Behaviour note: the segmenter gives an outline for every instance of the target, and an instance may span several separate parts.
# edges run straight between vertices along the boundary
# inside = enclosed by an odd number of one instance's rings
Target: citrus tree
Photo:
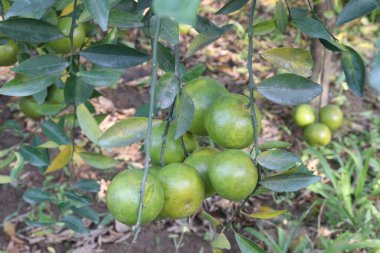
[[[198,51],[217,40],[234,25],[228,24],[220,27],[198,13],[200,0],[187,1],[157,0],[0,0],[0,66],[16,65],[11,69],[17,76],[0,88],[0,95],[20,97],[18,107],[25,115],[39,121],[39,127],[32,133],[25,133],[11,120],[1,127],[13,129],[23,137],[20,143],[1,152],[5,166],[12,163],[11,174],[0,176],[1,184],[17,181],[26,162],[39,168],[40,172],[47,175],[69,166],[78,156],[92,167],[106,169],[116,166],[117,160],[104,154],[104,150],[144,141],[145,169],[128,169],[120,173],[112,180],[107,193],[107,204],[110,212],[116,220],[134,226],[134,241],[138,238],[142,224],[162,219],[176,219],[188,217],[198,212],[204,198],[216,194],[241,204],[231,220],[224,225],[202,210],[201,216],[221,228],[212,245],[217,248],[229,248],[229,243],[224,234],[225,229],[234,229],[234,220],[250,197],[269,191],[282,192],[297,191],[321,179],[304,166],[299,156],[286,150],[291,144],[273,140],[258,145],[262,126],[260,110],[255,104],[255,91],[273,102],[287,107],[308,103],[323,92],[321,85],[309,79],[313,63],[309,49],[293,48],[275,48],[260,53],[264,59],[288,72],[265,79],[256,85],[253,66],[253,36],[264,36],[275,31],[286,33],[290,29],[297,29],[307,37],[318,40],[328,50],[340,54],[341,64],[348,84],[355,95],[362,96],[364,91],[365,66],[359,54],[352,48],[341,43],[318,18],[311,3],[302,7],[294,5],[294,1],[278,0],[272,19],[262,22],[255,22],[256,0],[230,0],[213,15],[225,15],[239,10],[247,12],[249,22],[246,28],[248,40],[247,57],[249,97],[230,93],[221,83],[211,78],[201,77],[205,67],[186,68],[186,61]],[[97,89],[116,85],[124,69],[151,62],[149,109],[145,117],[133,117],[117,122],[103,133],[98,126],[106,115],[97,115],[90,100],[102,95]],[[33,226],[47,226],[60,223],[80,233],[89,232],[80,217],[88,218],[96,224],[100,222],[99,214],[90,206],[91,202],[85,193],[98,191],[99,185],[91,180],[80,180],[61,196],[56,196],[50,191],[39,188],[27,189],[22,197],[28,204],[35,205],[48,201],[57,206],[60,212],[59,221],[29,221]],[[310,145],[324,146],[331,139],[331,132],[341,125],[341,112],[330,106],[320,111],[320,123],[314,123],[316,118],[312,108],[304,105],[294,112],[294,122],[305,128],[305,138]],[[351,0],[339,15],[337,26],[367,14],[378,7],[378,0]],[[141,37],[148,37],[152,50],[133,48],[125,38],[130,29],[139,29]],[[180,55],[179,33],[190,26],[198,33],[188,47],[185,55]],[[235,231],[235,238],[242,252],[265,252],[260,247]],[[272,218],[282,214],[284,210],[264,210],[258,213],[246,214],[254,218]],[[77,127],[90,141],[87,150],[75,145]],[[205,136],[210,147],[199,148],[196,136]],[[49,150],[58,150],[56,157],[50,157]]]

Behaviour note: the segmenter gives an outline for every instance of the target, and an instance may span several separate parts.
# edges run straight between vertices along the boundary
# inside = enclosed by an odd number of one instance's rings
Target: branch
[[[176,98],[175,98],[172,105],[171,104],[170,110],[167,115],[166,120],[166,124],[164,132],[162,136],[162,145],[160,155],[160,166],[163,167],[164,165],[164,157],[166,146],[167,138],[170,126],[173,116],[176,100]]]
[[[136,227],[134,234],[133,242],[136,242],[141,231],[141,222],[142,218],[143,202],[146,182],[149,170],[150,158],[150,142],[152,129],[152,125],[154,110],[154,106],[155,90],[157,82],[157,48],[158,40],[161,24],[161,19],[162,18],[158,17],[158,21],[155,28],[155,32],[153,44],[152,70],[151,76],[150,95],[149,115],[147,132],[144,144],[145,144],[145,155],[146,153],[145,161],[145,165],[143,178],[141,183],[139,205],[137,222]]]
[[[76,18],[77,4],[77,0],[74,0],[73,6],[72,19],[69,35],[71,49],[70,56],[70,67],[69,71],[72,75],[73,73],[73,64],[74,46],[73,38],[74,34],[74,30],[76,26]]]

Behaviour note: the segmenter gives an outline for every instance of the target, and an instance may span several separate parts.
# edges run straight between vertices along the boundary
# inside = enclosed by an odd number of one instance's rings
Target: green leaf
[[[185,58],[187,58],[193,55],[199,50],[207,46],[217,40],[228,30],[233,26],[230,24],[228,24],[224,26],[211,31],[206,31],[208,32],[201,33],[196,37],[193,39],[186,53]]]
[[[65,37],[65,35],[59,31],[56,27],[42,21],[36,19],[26,18],[16,18],[7,20],[0,22],[0,31],[9,37],[14,39],[18,41],[34,43],[42,43],[51,41],[59,39]]]
[[[118,161],[108,156],[106,156],[102,154],[94,153],[83,152],[79,153],[80,157],[88,164],[93,167],[99,169],[108,169],[114,167],[118,164]]]
[[[19,175],[24,167],[25,163],[24,164],[24,159],[19,152],[12,152],[14,153],[16,157],[16,161],[13,168],[12,169],[10,173],[10,176],[15,179],[18,178]]]
[[[179,28],[178,23],[170,18],[166,17],[162,17],[164,18],[161,18],[161,24],[160,29],[159,38],[168,42],[174,45],[179,43]],[[153,38],[155,32],[154,29],[156,27],[158,20],[159,16],[152,16],[150,20],[150,33]]]
[[[248,1],[249,0],[230,0],[220,9],[215,13],[218,14],[228,14],[238,10],[245,6]]]
[[[305,8],[295,7],[291,7],[293,8],[290,8],[291,17],[294,19],[295,18],[307,16],[309,12],[309,10]]]
[[[48,94],[47,90],[49,89],[46,88],[42,90],[37,93],[36,93],[32,95],[34,99],[37,103],[39,105],[40,105],[45,102],[46,99]]]
[[[348,85],[353,92],[357,96],[363,96],[364,91],[365,75],[365,66],[364,62],[361,57],[353,48],[346,46],[346,50],[342,52],[342,58],[341,60],[343,69]]]
[[[56,156],[47,169],[46,168],[45,174],[57,171],[58,170],[63,169],[70,161],[72,157],[73,153],[73,145],[68,145],[64,146],[61,146],[61,152]]]
[[[65,87],[64,85],[64,94],[65,102],[66,104],[73,103],[77,105],[84,103],[90,98],[93,93],[94,87],[86,82],[81,78],[79,78],[75,76],[71,76],[67,79]]]
[[[276,66],[283,68],[293,73],[304,77],[308,77],[311,75],[313,64],[313,60],[310,51],[305,49],[297,48],[276,48],[265,51],[261,55],[263,58]]]
[[[375,57],[373,62],[371,71],[370,75],[369,80],[370,85],[378,92],[380,93],[380,51]]]
[[[110,5],[108,0],[84,0],[84,4],[86,9],[94,19],[96,23],[100,26],[103,31],[107,30],[109,12],[110,10]]]
[[[200,1],[201,0],[194,0],[190,1],[186,0],[179,0],[175,1],[169,0],[153,0],[152,5],[155,13],[160,16],[165,17],[170,17],[179,23],[183,23],[191,25],[194,25],[196,21],[196,15]]]
[[[278,192],[290,192],[297,191],[321,180],[321,177],[303,173],[295,173],[293,174],[283,174],[267,177],[263,179],[260,183],[260,184],[269,189]]]
[[[231,246],[229,241],[225,235],[224,233],[221,233],[216,236],[211,245],[213,247],[211,248],[226,249],[231,249]]]
[[[54,115],[61,111],[61,110],[65,108],[65,105],[63,104],[59,104],[55,103],[45,102],[42,104],[37,106],[37,102],[33,101],[28,102],[30,103],[32,107],[35,102],[36,106],[33,107],[37,113],[44,115]]]
[[[288,13],[286,8],[282,0],[278,0],[275,11],[275,20],[278,28],[280,32],[285,33],[287,29],[288,23]]]
[[[223,226],[222,222],[221,222],[208,213],[206,211],[202,210],[199,216],[201,219],[209,221],[214,228],[218,227],[219,226]]]
[[[78,181],[77,181],[74,186],[77,189],[81,190],[81,191],[97,193],[100,189],[100,185],[95,181],[97,180],[89,179],[82,179]]]
[[[157,55],[158,61],[160,68],[166,72],[174,72],[175,70],[175,61],[174,56],[169,49],[164,46],[163,44],[159,43],[158,44],[157,51]],[[179,68],[180,76],[184,75],[183,74],[186,70],[183,64],[181,63],[180,62]]]
[[[129,145],[137,142],[145,138],[148,125],[148,119],[144,117],[135,117],[122,120],[116,123],[111,127],[105,131],[98,141],[99,145],[106,148],[121,147]],[[156,125],[155,121],[153,125]]]
[[[61,125],[55,123],[51,120],[47,120],[49,121],[45,121],[41,126],[43,134],[48,138],[54,142],[61,145],[66,145],[70,143],[70,141],[67,136],[64,129]]]
[[[307,79],[303,77],[292,74],[280,74],[267,79],[266,79],[260,84],[259,84],[257,89],[263,96],[272,101],[279,104],[288,105],[294,105],[307,103],[322,93],[322,86]]]
[[[277,26],[275,20],[268,20],[270,21],[265,21],[258,23],[256,23],[253,27],[253,34],[259,36],[267,35],[268,34],[276,30]]]
[[[14,180],[12,177],[4,175],[0,175],[0,185],[3,184],[7,184],[13,182]]]
[[[44,12],[53,5],[56,1],[57,0],[15,0],[14,2],[8,11],[5,15],[5,19],[7,19],[14,16],[18,16],[31,17],[41,18]]]
[[[8,155],[5,156],[5,158],[1,157],[0,158],[0,169],[6,168],[7,166],[13,162],[16,157],[14,152],[10,152],[10,150],[6,149],[8,150],[5,150]]]
[[[198,64],[191,68],[191,69],[186,71],[186,72],[183,76],[182,80],[185,82],[187,82],[197,78],[201,76],[206,70],[207,69],[205,65],[203,64]]]
[[[156,88],[156,104],[157,108],[161,109],[165,109],[170,107],[173,103],[176,97],[178,88],[177,82],[172,72],[166,72],[160,79],[158,84]]]
[[[80,52],[80,55],[87,60],[96,64],[103,67],[116,68],[126,68],[138,65],[143,63],[149,60],[151,57],[135,49],[122,45],[103,44],[101,45],[95,45],[88,48]]]
[[[3,85],[0,89],[0,94],[10,96],[29,96],[31,95],[39,92],[46,88],[52,84],[61,77],[59,76],[48,76],[44,77],[29,79],[17,79],[19,78],[14,79]]]
[[[53,200],[54,198],[52,194],[39,188],[28,188],[24,193],[22,197],[24,201],[32,205],[34,205],[38,204],[42,202],[49,201]]]
[[[252,241],[245,237],[235,232],[235,239],[238,245],[238,246],[242,253],[266,253],[264,250]]]
[[[375,0],[352,0],[347,4],[346,4],[344,8],[337,18],[336,25],[338,26],[355,19],[366,15],[368,14],[377,8],[379,8],[379,4],[380,3]]]
[[[268,141],[264,143],[259,145],[259,149],[262,150],[272,149],[277,148],[288,148],[292,146],[292,144],[287,142],[279,141]]]
[[[68,191],[70,192],[65,192],[64,195],[71,201],[76,205],[87,205],[91,204],[91,198],[87,197],[89,196],[84,196],[74,192],[72,191]]]
[[[81,71],[78,73],[78,77],[88,84],[92,85],[96,87],[109,86],[116,84],[120,78],[121,74],[117,71],[105,70],[92,70],[90,71]]]
[[[177,139],[185,134],[189,129],[193,120],[195,109],[193,102],[191,98],[187,93],[187,92],[183,91],[181,96],[179,100],[179,104],[177,109],[176,111],[176,115],[174,123],[175,123],[174,139]]]
[[[280,171],[283,170],[287,170],[293,167],[298,163],[301,163],[301,160],[299,156],[293,153],[286,151],[278,149],[274,149],[276,150],[271,150],[265,151],[260,153],[257,159],[257,162],[262,166],[270,170]]]
[[[96,224],[98,224],[100,220],[98,212],[94,209],[89,206],[84,206],[79,208],[73,207],[71,209],[74,213],[76,215],[84,217],[92,221]]]
[[[319,21],[310,17],[305,16],[303,17],[298,17],[293,19],[293,21],[297,27],[299,29],[304,33],[311,37],[311,38],[315,38],[324,39],[330,41],[331,37],[326,28],[324,24],[323,24]]]
[[[20,152],[24,159],[26,160],[33,165],[39,167],[46,166],[49,164],[49,160],[45,153],[40,150],[40,149],[34,147],[22,145],[20,147]]]
[[[136,28],[140,28],[144,26],[144,24],[142,21],[142,16],[139,14],[128,13],[128,15],[127,16],[125,11],[113,9],[110,13],[109,18],[109,24],[110,26],[119,28],[124,29]]]
[[[87,137],[89,139],[95,144],[98,144],[98,140],[102,135],[102,133],[95,119],[84,104],[81,104],[77,106],[77,108],[76,113],[79,125],[83,132]]]
[[[88,234],[89,232],[88,227],[87,229],[81,219],[77,217],[72,215],[67,215],[69,216],[65,216],[62,220],[62,222],[64,222],[67,227],[76,232],[82,234]]]
[[[259,219],[263,219],[263,220],[276,218],[277,217],[287,212],[287,210],[274,210],[270,208],[264,208],[262,207],[260,211],[255,213],[249,214],[242,212],[243,214],[248,216],[252,218]]]
[[[327,49],[331,51],[337,52],[341,52],[341,51],[345,50],[344,46],[340,43],[337,41],[333,40],[329,40],[319,39],[322,45]]]
[[[17,66],[11,70],[21,74],[27,75],[40,76],[45,76],[47,75],[52,76],[61,75],[65,69],[69,64],[65,59],[54,55],[43,55],[32,57],[22,62]]]

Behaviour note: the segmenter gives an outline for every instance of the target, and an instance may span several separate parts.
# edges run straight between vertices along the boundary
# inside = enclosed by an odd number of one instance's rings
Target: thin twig
[[[77,0],[74,0],[73,6],[72,19],[69,35],[70,41],[70,45],[71,49],[70,54],[70,65],[69,72],[72,74],[74,74],[73,68],[73,64],[74,46],[73,38],[74,34],[74,30],[76,26],[76,18],[77,4]]]
[[[291,17],[291,12],[289,4],[287,0],[285,0],[285,2],[287,9],[289,17],[290,19]]]
[[[140,189],[140,196],[139,203],[138,216],[135,230],[134,235],[133,242],[136,242],[141,231],[141,225],[143,206],[143,202],[146,182],[149,170],[150,159],[150,142],[152,129],[152,125],[154,112],[154,106],[155,90],[157,82],[157,50],[158,40],[161,24],[161,19],[159,16],[157,22],[155,29],[155,32],[153,44],[152,69],[151,77],[150,94],[149,116],[148,123],[148,127],[144,145],[145,147],[145,162],[144,173]]]
[[[176,98],[175,98],[172,105],[171,106],[166,118],[166,123],[164,132],[162,136],[162,145],[160,155],[160,165],[162,168],[165,164],[164,163],[164,157],[166,146],[167,138],[170,126],[173,117],[174,107],[175,109]]]

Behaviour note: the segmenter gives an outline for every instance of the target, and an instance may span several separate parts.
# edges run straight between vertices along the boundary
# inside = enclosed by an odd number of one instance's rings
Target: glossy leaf
[[[274,149],[276,150],[270,150],[262,152],[261,152],[257,158],[257,161],[261,166],[270,170],[280,171],[283,170],[287,170],[293,167],[298,163],[301,163],[301,160],[299,156],[293,153],[286,151],[278,149]]]
[[[270,21],[265,21],[258,23],[256,23],[253,27],[253,34],[259,36],[266,35],[276,30],[277,26],[275,20],[268,20]]]
[[[288,105],[295,105],[300,104],[307,103],[317,96],[322,93],[322,86],[307,79],[303,77],[292,74],[280,74],[267,79],[266,79],[260,84],[259,84],[257,89],[263,96],[272,101],[279,104]]]
[[[298,17],[293,19],[293,21],[297,27],[298,28],[304,33],[311,37],[312,38],[316,38],[328,40],[331,40],[331,37],[326,28],[324,24],[323,24],[319,21],[310,17],[305,16],[303,17]]]
[[[51,120],[47,120],[49,121],[45,121],[41,126],[44,135],[54,142],[58,144],[65,145],[70,143],[70,142],[65,132],[64,128],[60,125],[56,123],[55,123]]]
[[[5,16],[5,19],[7,19],[14,16],[33,17],[37,18],[41,18],[45,11],[53,5],[56,1],[57,0],[15,0]]]
[[[179,23],[183,23],[191,25],[194,25],[196,21],[196,15],[200,1],[201,0],[194,0],[190,1],[186,0],[179,0],[175,1],[169,0],[153,0],[153,8],[156,14],[163,17],[171,17]]]
[[[19,41],[34,43],[42,43],[46,42],[51,41],[65,37],[65,35],[59,31],[56,27],[42,21],[36,19],[26,18],[15,18],[7,20],[0,22],[0,31],[9,37]]]
[[[83,191],[88,192],[92,192],[97,193],[100,189],[100,185],[95,181],[97,180],[89,179],[82,179],[78,181],[77,181],[74,186],[75,188],[80,190]]]
[[[41,150],[31,146],[27,146],[23,145],[21,146],[20,147],[20,152],[24,159],[26,160],[33,165],[39,167],[45,166],[49,165],[49,159]]]
[[[248,216],[252,218],[259,219],[272,219],[284,214],[285,212],[286,214],[287,210],[274,210],[268,207],[264,206],[260,207],[259,211],[255,213],[249,214],[242,212],[243,214]]]
[[[158,61],[160,68],[166,72],[174,72],[175,70],[175,61],[174,56],[170,50],[162,44],[160,43],[158,43],[157,51],[157,55]],[[180,76],[182,76],[186,71],[186,70],[183,64],[181,63],[180,62],[179,68]]]
[[[87,60],[96,64],[103,67],[116,68],[125,68],[135,66],[143,63],[149,60],[151,57],[135,49],[122,45],[103,44],[99,45],[92,46],[82,51],[81,51],[80,55]]]
[[[12,152],[14,153],[16,157],[16,161],[10,173],[10,176],[15,179],[19,177],[20,174],[24,167],[25,163],[24,164],[24,159],[20,153],[18,152]]]
[[[177,139],[185,134],[189,129],[191,125],[194,115],[195,110],[193,102],[190,96],[184,91],[183,91],[181,96],[179,100],[179,104],[177,109],[176,111],[175,124],[174,139]]]
[[[83,222],[80,218],[77,217],[72,215],[67,215],[69,216],[65,216],[62,220],[62,222],[64,222],[67,227],[76,232],[81,234],[85,234],[89,233],[89,232],[88,228],[86,228]]]
[[[292,144],[287,142],[279,141],[267,141],[264,143],[259,145],[259,149],[262,150],[272,149],[277,148],[288,148],[292,146]]]
[[[293,8],[290,8],[291,17],[294,19],[295,18],[307,16],[309,12],[309,10],[305,8],[295,7],[291,7]]]
[[[84,206],[79,208],[73,207],[71,209],[74,213],[76,215],[84,217],[92,221],[96,224],[98,224],[100,220],[98,212],[94,209],[89,206]]]
[[[6,175],[0,175],[0,185],[3,184],[7,184],[12,182],[15,180],[11,177]]]
[[[125,11],[117,10],[118,9],[114,9],[110,11],[109,20],[109,24],[110,26],[119,28],[124,29],[135,28],[139,28],[144,26],[144,24],[142,21],[142,16],[131,13],[128,13],[128,15],[126,15]]]
[[[46,76],[48,77],[43,77],[23,80],[17,78],[10,81],[3,85],[0,89],[0,94],[2,95],[13,96],[29,96],[31,95],[39,92],[46,88],[52,84],[57,80],[58,80],[60,76]]]
[[[28,188],[24,193],[22,197],[24,201],[32,205],[35,205],[45,201],[50,201],[54,199],[53,195],[50,193],[39,188]]]
[[[108,156],[106,156],[102,154],[85,152],[81,152],[80,154],[79,152],[80,157],[88,164],[93,167],[99,169],[108,169],[114,167],[118,164],[118,161]]]
[[[225,235],[224,233],[221,233],[217,235],[211,244],[212,248],[225,249],[231,249],[231,245],[229,241]]]
[[[228,14],[238,10],[245,6],[248,1],[249,0],[230,0],[220,9],[215,13],[218,14]]]
[[[162,17],[164,18],[161,18],[161,24],[160,29],[159,38],[168,42],[174,45],[179,43],[179,28],[178,23],[170,18],[166,17]],[[156,27],[158,20],[159,16],[152,16],[150,20],[150,33],[153,38],[154,35],[154,28]]]
[[[120,78],[121,75],[120,72],[108,70],[92,70],[90,71],[81,71],[78,73],[78,77],[84,81],[86,83],[96,87],[109,86],[116,84]]]
[[[353,20],[360,17],[364,16],[368,14],[377,8],[379,8],[379,3],[375,0],[350,0],[344,7],[342,11],[339,15],[336,22],[336,25],[341,25],[345,23]]]
[[[346,50],[342,52],[342,56],[341,63],[342,61],[342,66],[348,85],[355,95],[359,96],[363,96],[364,91],[365,75],[365,66],[364,62],[361,57],[353,48],[346,46]]]
[[[278,0],[275,10],[275,20],[279,31],[283,33],[286,32],[288,24],[288,13],[286,8],[282,0]]]
[[[273,48],[262,53],[261,56],[268,61],[278,67],[283,68],[293,73],[304,77],[308,77],[311,75],[313,64],[313,60],[310,51],[305,49],[297,48]]]
[[[266,253],[264,250],[252,241],[249,239],[235,232],[235,239],[238,245],[238,246],[242,253]]]
[[[338,52],[345,50],[344,46],[340,43],[338,41],[332,40],[319,39],[322,45],[327,49],[331,51]]]
[[[110,8],[109,0],[84,0],[84,4],[86,9],[94,19],[96,23],[100,26],[103,31],[107,31],[108,19]]]
[[[157,108],[161,109],[165,109],[170,107],[173,103],[176,97],[178,88],[177,81],[176,81],[173,72],[169,72],[160,78],[160,79],[158,84],[156,88],[156,104]]]
[[[260,183],[260,184],[269,189],[278,192],[290,192],[297,191],[321,180],[321,177],[303,173],[295,173],[293,174],[283,174],[267,177],[263,179]]]
[[[79,78],[75,76],[72,76],[67,79],[66,84],[64,87],[64,93],[65,103],[68,104],[73,103],[77,105],[83,104],[84,103],[90,98],[93,93],[94,87],[86,82],[81,78]]]
[[[98,140],[102,135],[102,133],[95,119],[84,104],[82,104],[77,106],[77,108],[76,113],[79,125],[83,132],[89,140],[91,140],[94,144],[98,144]]]
[[[116,123],[111,127],[105,131],[98,141],[100,146],[108,148],[117,147],[121,147],[129,145],[140,141],[145,138],[148,125],[148,119],[144,117],[135,117],[123,120]],[[153,125],[156,125],[155,121]]]
[[[40,105],[44,103],[46,99],[48,94],[47,90],[49,89],[46,88],[42,90],[37,93],[36,93],[32,95],[34,99],[37,103],[38,104]]]
[[[65,145],[67,146],[62,146],[61,152],[56,156],[49,166],[45,172],[45,174],[53,172],[64,168],[70,161],[72,157],[73,151],[73,146],[71,145]]]
[[[69,63],[63,58],[53,55],[44,54],[46,55],[43,55],[32,57],[22,62],[11,70],[21,74],[27,75],[42,76],[50,75],[49,76],[62,74],[65,69],[69,66]]]
[[[36,112],[43,115],[54,115],[61,111],[66,106],[63,104],[59,104],[48,102],[44,102],[44,103],[38,106],[39,107],[34,107]],[[31,100],[31,104],[35,103],[37,104],[36,102],[32,101]]]

